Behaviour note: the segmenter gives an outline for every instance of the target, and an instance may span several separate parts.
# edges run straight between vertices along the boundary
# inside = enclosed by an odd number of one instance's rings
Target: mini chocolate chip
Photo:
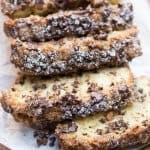
[[[76,132],[78,128],[78,127],[75,122],[70,122],[72,123],[68,123],[68,131],[71,132]]]
[[[49,142],[50,140],[49,145],[51,147],[53,147],[55,145],[56,137],[53,136],[49,138]]]
[[[102,118],[99,120],[101,123],[105,123],[106,121],[106,119],[104,118]]]
[[[38,136],[37,141],[38,146],[45,145],[47,145],[48,141],[48,139],[44,137],[44,138],[39,137]]]
[[[141,88],[139,88],[138,91],[139,92],[142,94],[143,93],[143,89]]]
[[[15,88],[11,88],[11,89],[14,93],[16,90]]]
[[[120,119],[120,120],[112,122],[108,124],[109,128],[113,131],[116,130],[120,130],[118,131],[122,130],[126,130],[128,127],[128,122],[127,124],[124,120]]]
[[[113,81],[110,85],[110,86],[114,86],[114,85]]]
[[[81,134],[84,136],[85,136],[89,135],[86,133]]]
[[[102,135],[103,134],[103,130],[101,129],[97,129],[96,132],[98,135]]]

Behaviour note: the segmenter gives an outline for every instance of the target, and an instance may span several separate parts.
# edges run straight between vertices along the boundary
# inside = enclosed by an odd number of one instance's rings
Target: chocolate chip
[[[102,118],[99,120],[101,123],[105,123],[106,121],[106,119],[104,118]]]
[[[112,131],[117,130],[121,131],[122,130],[126,130],[128,127],[128,122],[127,124],[124,120],[120,119],[120,120],[112,122],[108,124],[109,127]]]
[[[98,87],[97,83],[91,83],[89,87],[88,88],[87,92],[94,92],[98,91],[99,87]]]
[[[40,84],[40,85],[36,83],[31,87],[35,90],[33,91],[36,91],[40,89],[46,89],[47,88],[46,84]]]
[[[143,93],[143,89],[141,88],[139,88],[138,91],[139,92],[142,94]]]
[[[59,85],[55,85],[55,83],[52,87],[53,91],[55,91],[61,88],[60,87]]]
[[[72,123],[68,123],[68,131],[71,132],[76,132],[78,128],[78,127],[75,122],[70,122]]]
[[[45,129],[41,130],[35,130],[33,135],[36,139],[37,143],[38,146],[45,145],[47,145],[49,141],[49,146],[51,147],[54,146],[56,139],[56,138],[53,134],[52,136],[52,132],[48,130],[43,130]]]
[[[49,139],[45,138],[38,137],[37,140],[37,145],[39,146],[43,145],[47,145],[48,141],[48,140]]]
[[[56,137],[53,136],[49,138],[49,146],[52,147],[55,145]]]
[[[96,132],[98,135],[102,135],[103,134],[103,130],[101,129],[97,129]]]
[[[15,88],[11,88],[11,89],[14,93],[16,90]]]

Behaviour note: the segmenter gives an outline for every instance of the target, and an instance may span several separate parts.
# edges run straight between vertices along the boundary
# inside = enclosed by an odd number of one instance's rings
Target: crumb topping
[[[112,42],[110,46],[106,48],[96,47],[92,47],[92,48],[88,46],[85,50],[83,49],[82,45],[75,47],[72,49],[66,52],[54,50],[52,51],[48,48],[45,53],[44,50],[36,48],[37,47],[31,47],[28,45],[23,46],[21,41],[17,41],[16,43],[12,45],[12,49],[11,62],[13,63],[23,71],[29,73],[29,74],[40,75],[47,75],[51,76],[56,75],[66,75],[71,73],[80,72],[80,70],[93,70],[105,67],[112,67],[121,66],[132,60],[133,58],[141,55],[141,51],[140,44],[136,38],[135,37],[131,37],[122,41],[121,42],[117,41]]]

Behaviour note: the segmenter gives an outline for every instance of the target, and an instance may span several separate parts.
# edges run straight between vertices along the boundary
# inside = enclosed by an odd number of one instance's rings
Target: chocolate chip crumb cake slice
[[[100,6],[103,5],[110,3],[114,5],[119,3],[122,0],[1,0],[1,4],[2,12],[12,18],[24,17],[28,16],[32,14],[37,15],[47,15],[47,14],[56,12],[60,10],[69,9],[75,9],[80,7],[80,9],[84,9],[86,7],[90,4],[94,7]]]
[[[4,110],[12,114],[17,121],[23,122],[35,128],[45,128],[47,125],[50,129],[51,124],[54,128],[54,124],[61,121],[71,119],[78,117],[84,117],[97,112],[112,110],[117,110],[125,106],[130,102],[130,98],[133,93],[134,81],[132,73],[128,67],[119,68],[105,69],[100,71],[94,72],[89,72],[79,75],[75,75],[68,77],[62,77],[54,78],[50,79],[42,77],[20,77],[16,82],[11,90],[2,94],[1,101],[2,106]]]
[[[101,40],[99,39],[106,40],[108,35],[108,34],[112,32],[113,31],[124,30],[130,27],[131,27],[133,18],[133,11],[132,4],[127,2],[126,2],[114,6],[110,4],[106,4],[103,6],[96,8],[88,8],[84,10],[66,11],[62,11],[58,13],[53,14],[46,17],[32,16],[31,16],[27,18],[21,18],[13,20],[14,19],[9,19],[4,23],[4,27],[6,34],[10,37],[14,38],[18,38],[23,41],[28,41],[28,42],[32,41],[41,42],[52,40],[58,40],[64,37],[75,37],[92,36],[96,39]]]
[[[90,150],[97,150],[120,149],[126,149],[126,147],[130,147],[139,144],[143,144],[150,143],[150,78],[144,77],[136,79],[136,83],[138,92],[136,96],[132,97],[135,102],[131,105],[123,109],[119,112],[110,112],[102,114],[103,113],[99,114],[82,119],[79,119],[71,123],[63,125],[58,126],[56,131],[60,142],[61,150]]]
[[[53,41],[41,43],[23,42],[18,39],[12,41],[11,62],[22,71],[27,74],[34,75],[44,75],[48,76],[61,75],[66,75],[82,71],[98,69],[101,69],[105,67],[114,67],[121,66],[132,60],[134,58],[141,55],[141,50],[140,43],[137,37],[137,28],[133,26],[133,27],[123,31],[119,31],[113,32],[108,36],[107,40],[96,40],[92,37],[74,38],[64,38],[58,41]]]

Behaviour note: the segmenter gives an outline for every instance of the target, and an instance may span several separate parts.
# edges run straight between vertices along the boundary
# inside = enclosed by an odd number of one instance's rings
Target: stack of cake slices
[[[142,55],[140,43],[138,37],[138,29],[133,23],[133,5],[127,0],[37,0],[30,1],[28,0],[1,0],[1,4],[2,12],[10,17],[4,23],[4,30],[10,41],[11,45],[11,62],[21,70],[12,88],[6,92],[3,92],[0,102],[5,111],[12,114],[15,120],[23,123],[33,128],[43,130],[54,130],[58,138],[61,150],[97,150],[122,149],[134,146],[146,144],[150,142],[150,77],[145,77],[135,78],[128,64],[134,58]]]

